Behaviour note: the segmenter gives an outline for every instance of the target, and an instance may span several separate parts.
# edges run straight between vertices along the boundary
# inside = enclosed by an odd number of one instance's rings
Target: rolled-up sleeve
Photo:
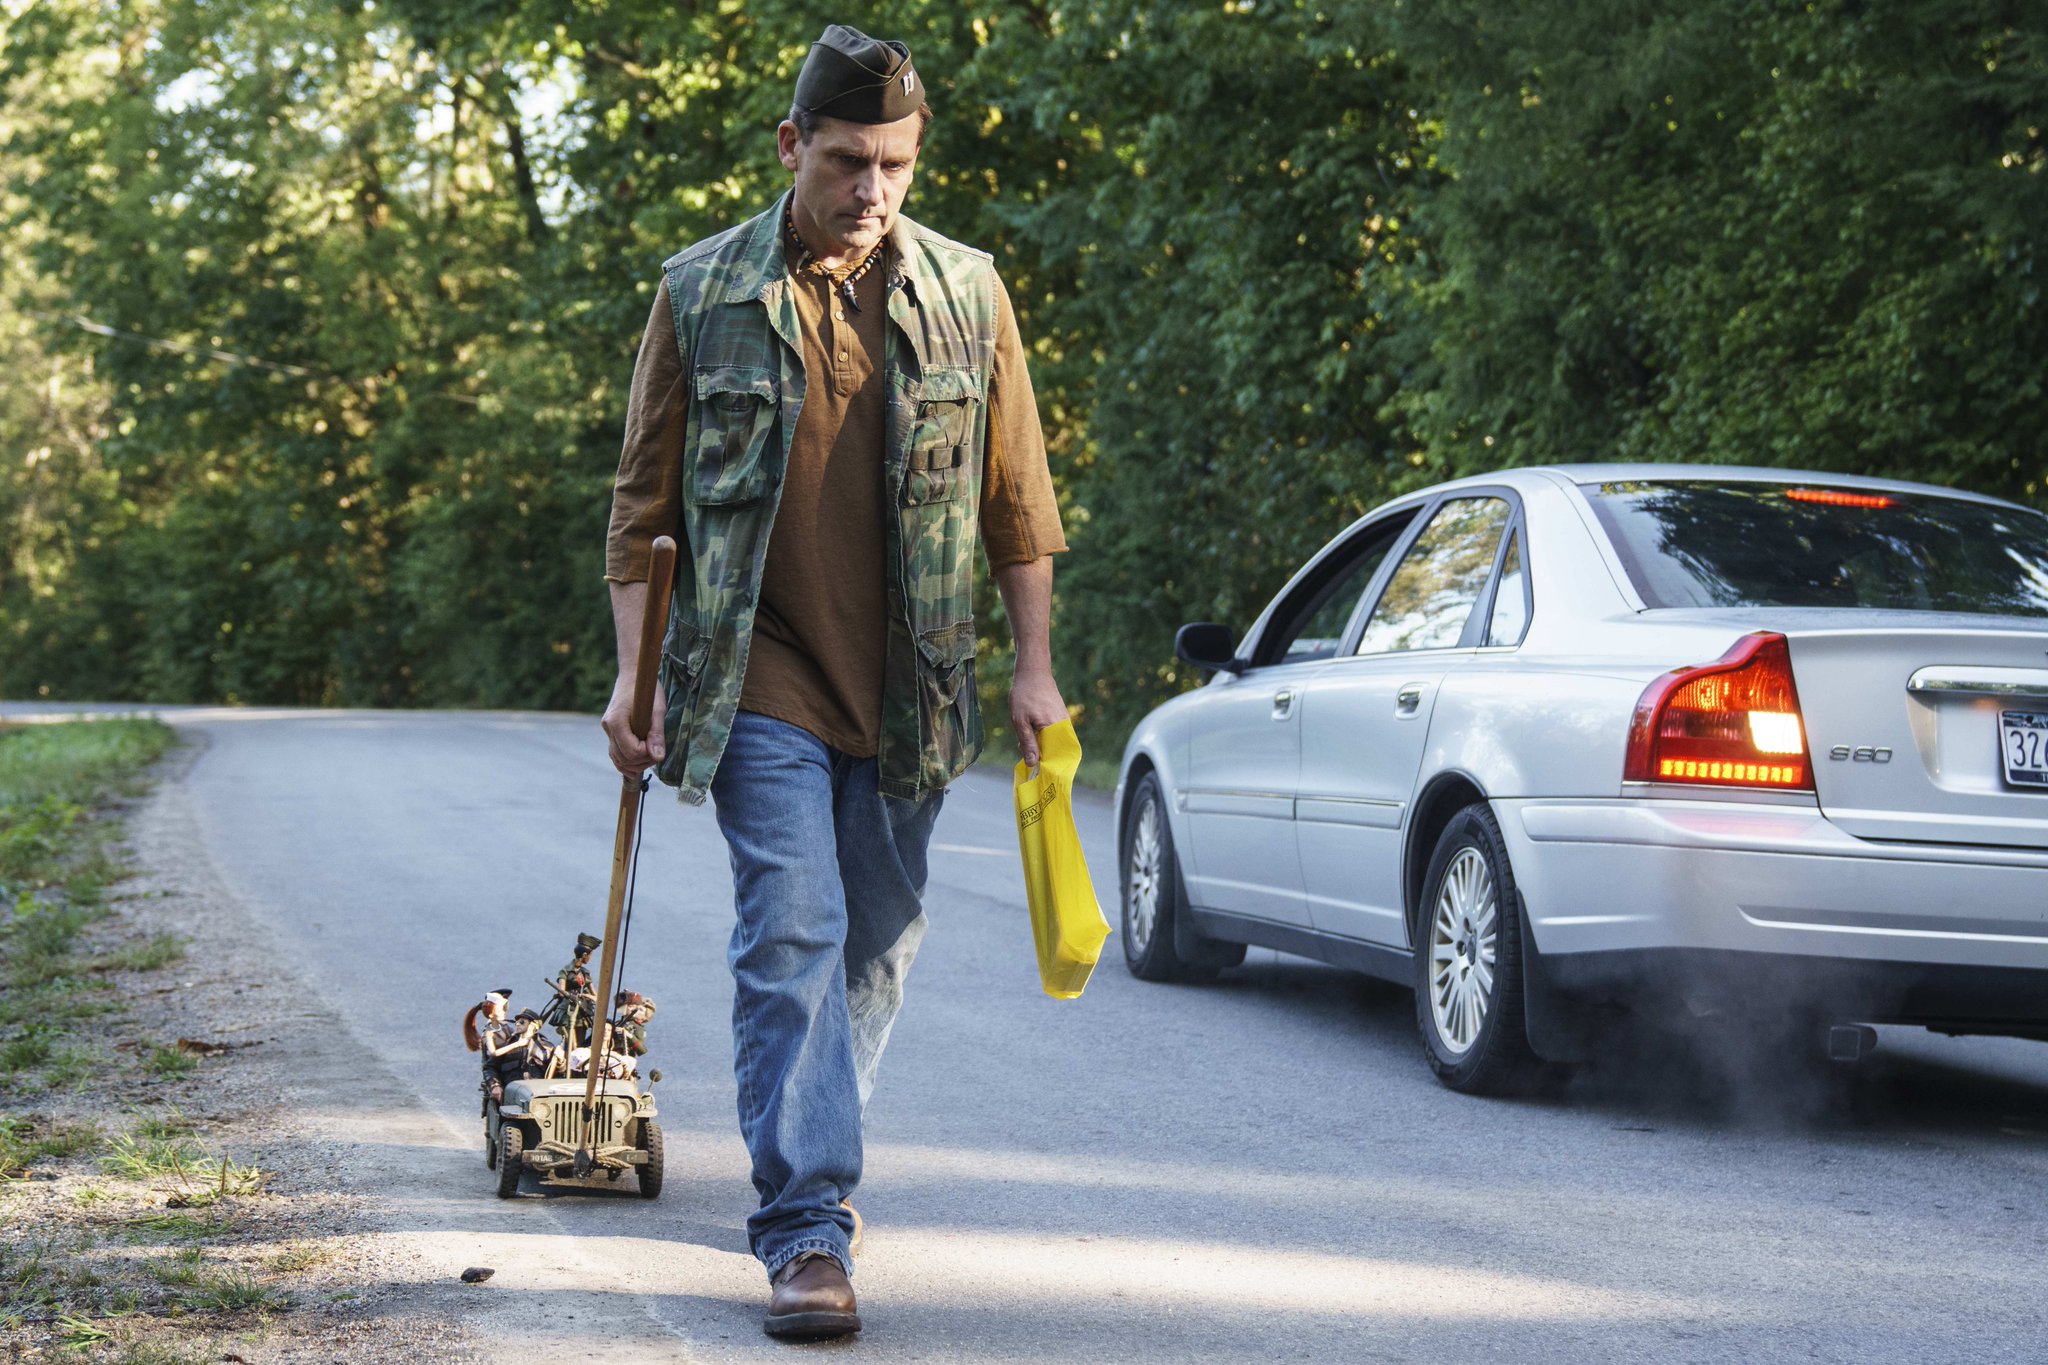
[[[1067,549],[1034,393],[1014,312],[1007,290],[998,281],[999,313],[988,400],[988,429],[979,517],[984,549],[992,569],[1029,561]]]
[[[630,390],[622,452],[617,472],[606,544],[605,575],[610,582],[643,582],[649,577],[652,541],[664,533],[681,540],[680,493],[688,399],[683,365],[665,282],[657,294],[639,347]]]

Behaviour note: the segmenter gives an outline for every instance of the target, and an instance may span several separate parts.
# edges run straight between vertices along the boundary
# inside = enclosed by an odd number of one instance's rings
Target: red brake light
[[[1677,670],[1653,682],[1639,700],[1629,734],[1624,776],[1631,781],[1813,791],[1810,763],[1786,639],[1777,633],[1756,633],[1744,637],[1715,664]]]
[[[1831,506],[1870,509],[1884,509],[1895,506],[1895,498],[1882,495],[1855,493],[1846,491],[1803,488],[1785,489],[1784,497],[1793,501]]]

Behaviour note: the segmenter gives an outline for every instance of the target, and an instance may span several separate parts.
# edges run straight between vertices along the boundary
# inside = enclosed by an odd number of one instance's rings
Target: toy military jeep
[[[630,1080],[605,1080],[596,1098],[589,1146],[584,1156],[582,1115],[587,1083],[579,1078],[521,1079],[505,1083],[501,1101],[485,1104],[485,1156],[487,1166],[498,1171],[498,1197],[515,1198],[523,1172],[534,1171],[547,1180],[617,1180],[627,1169],[637,1172],[638,1195],[646,1200],[659,1196],[663,1177],[663,1139],[653,1095]]]

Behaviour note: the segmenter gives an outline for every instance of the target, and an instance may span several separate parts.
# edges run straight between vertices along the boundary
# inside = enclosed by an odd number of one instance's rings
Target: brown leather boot
[[[862,1329],[853,1288],[838,1262],[828,1254],[814,1252],[801,1255],[784,1266],[773,1279],[771,1300],[763,1328],[768,1334],[786,1337],[836,1337],[858,1332]]]

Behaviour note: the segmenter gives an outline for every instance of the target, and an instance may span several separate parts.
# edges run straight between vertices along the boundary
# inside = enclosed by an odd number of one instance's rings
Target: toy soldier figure
[[[588,967],[588,961],[593,951],[602,944],[600,939],[587,933],[579,933],[571,961],[556,976],[554,984],[560,996],[548,1021],[561,1030],[566,1046],[576,1046],[575,1034],[581,1030],[594,1010],[593,985]]]
[[[1053,553],[1065,548],[1017,321],[990,259],[901,215],[931,112],[908,49],[835,24],[812,46],[776,139],[793,185],[767,212],[668,259],[636,361],[606,552],[621,669],[603,722],[616,767],[634,777],[651,766],[690,803],[712,797],[734,871],[736,918],[730,949],[740,1121],[761,1203],[747,1229],[772,1285],[765,1330],[777,1335],[838,1335],[861,1330],[850,1275],[864,1108],[923,932],[927,849],[944,788],[974,762],[983,740],[971,602],[977,541],[991,563],[1017,646],[1008,716],[1025,758],[1036,762],[1038,730],[1068,716],[1051,671],[1048,635]],[[665,533],[682,547],[655,708],[666,722],[643,744],[627,724],[652,541]]]
[[[545,1076],[557,1052],[541,1030],[542,1017],[531,1010],[522,1010],[513,1022],[521,1028],[517,1042],[502,1065],[510,1072],[510,1080]]]
[[[646,1027],[656,1012],[656,1006],[639,993],[632,991],[620,991],[615,999],[616,1016],[613,1022],[613,1047],[636,1059],[646,1053]]]
[[[511,993],[511,988],[500,988],[487,993],[479,1003],[471,1007],[465,1016],[463,1023],[465,1046],[472,1052],[478,1052],[493,1030],[500,1028],[505,1024],[505,1013]]]
[[[501,1057],[523,1045],[518,1026],[507,1021],[505,1013],[511,993],[511,988],[499,988],[488,993],[465,1017],[463,1026],[465,1043],[469,1051],[479,1052],[483,1075],[482,1086],[487,1099],[494,1101],[502,1098]]]

